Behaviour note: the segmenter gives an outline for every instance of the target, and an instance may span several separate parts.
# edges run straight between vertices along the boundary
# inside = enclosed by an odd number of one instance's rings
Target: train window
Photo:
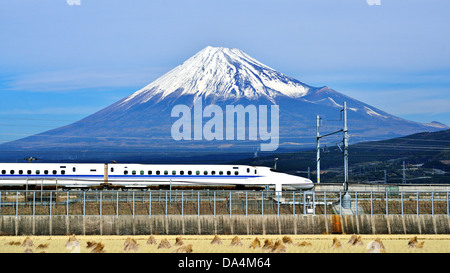
[[[55,170],[54,169],[52,173],[55,175],[57,174],[57,171]]]
[[[144,175],[144,171],[142,169],[140,172],[140,175]]]
[[[208,171],[204,171],[204,175],[207,175],[208,173]]]
[[[10,174],[14,174],[14,170],[10,170]]]
[[[128,171],[126,169],[124,172],[124,175],[127,175],[128,173]]]
[[[219,171],[219,175],[223,175],[223,171]]]
[[[148,172],[148,175],[152,175],[152,171],[150,169]]]
[[[227,175],[231,175],[231,171],[227,171]]]
[[[180,175],[184,175],[184,171],[180,171]]]
[[[136,171],[134,169],[132,172],[132,175],[136,175]]]
[[[247,168],[247,173],[250,173],[250,168]]]
[[[257,174],[257,170],[255,169],[254,173]]]
[[[192,171],[188,171],[188,175],[192,175]]]
[[[233,167],[233,169],[238,169],[238,167]]]
[[[23,174],[23,170],[19,170],[19,174]]]
[[[65,174],[65,170],[61,170],[61,174],[64,175]]]
[[[40,174],[40,170],[36,170],[36,174]]]
[[[110,171],[113,172],[114,172],[114,168],[110,168]]]
[[[156,174],[159,175],[160,173],[159,169],[158,171],[157,169]]]
[[[60,168],[66,168],[66,166],[60,166]]]
[[[236,170],[234,174],[236,175],[239,175],[239,172],[237,171]]]
[[[47,169],[46,171],[45,169],[44,174],[48,174],[49,173]]]
[[[2,170],[2,174],[6,174],[6,171],[4,170]]]
[[[196,175],[199,175],[200,173],[200,171],[196,171]]]
[[[96,172],[96,169],[90,169],[91,172]]]
[[[216,171],[212,171],[211,174],[214,175],[216,174]]]
[[[76,168],[74,166],[73,168],[73,172],[75,173],[76,172]]]
[[[33,171],[29,170],[28,169],[27,174],[31,175],[29,174],[32,174],[32,172]]]
[[[172,171],[172,175],[176,175],[176,171]]]
[[[166,169],[164,172],[164,175],[167,175],[168,173],[168,171]]]

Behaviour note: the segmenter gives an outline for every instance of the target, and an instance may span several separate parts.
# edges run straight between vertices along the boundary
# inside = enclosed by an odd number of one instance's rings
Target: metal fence
[[[296,215],[309,214],[326,215],[337,214],[372,215],[376,214],[395,215],[449,215],[449,192],[401,192],[397,191],[375,192],[364,191],[360,192],[348,192],[351,196],[351,208],[347,209],[340,206],[344,192],[317,191],[311,192],[283,191],[280,195],[273,191],[228,191],[224,190],[210,191],[178,190],[126,191],[72,191],[67,192],[61,191],[0,191],[0,215],[51,215],[97,215],[101,216],[106,215],[146,215],[150,216],[155,215],[227,215],[231,216],[236,215],[283,215],[287,214]]]

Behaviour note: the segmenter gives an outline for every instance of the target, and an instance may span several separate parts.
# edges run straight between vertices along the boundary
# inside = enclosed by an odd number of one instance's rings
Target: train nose
[[[296,189],[303,190],[311,189],[315,186],[314,185],[312,181],[308,179],[303,177],[294,176],[290,178],[294,181],[290,185]]]

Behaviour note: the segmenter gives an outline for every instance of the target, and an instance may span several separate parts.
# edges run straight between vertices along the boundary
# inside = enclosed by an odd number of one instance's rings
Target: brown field
[[[192,250],[192,253],[269,253],[273,252],[292,253],[369,253],[368,244],[378,238],[384,246],[386,253],[450,253],[450,235],[365,235],[361,235],[362,244],[350,246],[349,241],[352,235],[237,235],[218,235],[215,241],[221,242],[221,244],[210,244],[214,240],[214,235],[154,235],[155,244],[148,244],[149,235],[133,236],[89,236],[75,235],[75,237],[67,236],[28,236],[4,236],[0,236],[0,253],[23,253],[27,252],[40,253],[91,253],[97,245],[97,252],[108,253],[172,253]],[[409,247],[408,242],[416,236],[419,244],[416,248]],[[169,248],[160,247],[161,241],[168,241]],[[272,242],[272,247],[264,247],[266,240]],[[87,247],[96,243],[100,243],[89,248]],[[65,246],[68,242],[72,242],[69,246]],[[338,248],[334,242],[338,242]]]

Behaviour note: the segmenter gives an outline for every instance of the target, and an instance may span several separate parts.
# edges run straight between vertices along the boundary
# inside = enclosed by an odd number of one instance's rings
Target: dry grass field
[[[450,253],[450,235],[359,235],[301,235],[220,235],[216,236],[210,235],[184,235],[176,236],[172,235],[120,236],[90,236],[75,235],[67,236],[0,236],[0,253],[369,253],[374,252],[397,253]]]

